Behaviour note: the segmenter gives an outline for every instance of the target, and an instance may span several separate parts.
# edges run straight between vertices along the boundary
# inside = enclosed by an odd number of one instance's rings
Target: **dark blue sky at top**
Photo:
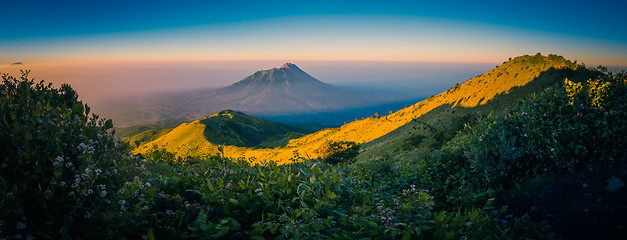
[[[370,15],[417,16],[485,23],[562,34],[589,37],[623,42],[627,42],[627,35],[625,15],[627,1],[475,1],[348,1],[328,0],[306,1],[204,1],[167,0],[137,1],[123,0],[0,0],[0,40],[62,36],[101,34],[163,29],[237,22],[302,15]]]

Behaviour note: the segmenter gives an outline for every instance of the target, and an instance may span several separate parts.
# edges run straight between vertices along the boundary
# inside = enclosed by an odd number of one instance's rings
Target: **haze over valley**
[[[162,117],[140,109],[150,106],[154,110],[155,105],[166,103],[171,99],[228,86],[259,70],[275,68],[285,63],[280,61],[196,61],[178,62],[130,62],[123,64],[104,63],[96,64],[86,64],[78,63],[70,66],[58,65],[41,65],[25,63],[4,68],[7,73],[18,74],[20,69],[31,68],[31,76],[44,79],[58,86],[62,83],[68,83],[83,94],[79,97],[101,116],[116,119],[116,127],[126,127],[139,124],[149,124],[164,119],[192,120],[200,116],[209,115],[224,109],[215,109],[209,112],[194,112],[193,117],[169,116]],[[379,100],[359,106],[352,115],[348,108],[317,112],[330,112],[330,121],[325,117],[313,118],[315,122],[331,125],[338,125],[344,122],[373,115],[377,112],[384,114],[390,111],[399,109],[408,104],[438,93],[463,80],[471,78],[494,67],[498,63],[395,62],[367,61],[299,61],[295,63],[316,79],[351,92],[367,95],[377,96]],[[289,117],[272,119],[289,122],[307,122],[301,113]],[[374,106],[365,110],[364,106]],[[131,113],[139,109],[143,112]]]

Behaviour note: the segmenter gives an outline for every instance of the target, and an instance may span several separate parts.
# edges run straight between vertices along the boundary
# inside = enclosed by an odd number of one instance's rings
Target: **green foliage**
[[[327,156],[323,158],[324,162],[329,164],[350,163],[354,162],[356,157],[359,153],[359,145],[354,142],[340,141],[328,141],[325,145],[320,151],[322,156]]]
[[[626,163],[624,151],[627,140],[627,106],[624,100],[627,96],[626,80],[624,72],[616,75],[607,75],[579,83],[574,83],[567,80],[564,86],[547,89],[541,94],[532,96],[518,109],[480,119],[478,123],[464,131],[441,149],[421,158],[419,164],[422,169],[422,181],[426,187],[431,189],[434,196],[450,206],[485,207],[492,207],[496,204],[509,204],[538,190],[539,179],[548,179],[579,170],[590,168],[599,168]]]
[[[122,179],[143,174],[140,161],[135,159],[126,149],[125,145],[106,130],[113,128],[111,120],[100,119],[97,115],[88,116],[89,108],[77,99],[77,93],[68,85],[62,85],[60,89],[28,79],[28,72],[23,72],[20,80],[4,74],[0,91],[0,150],[2,154],[0,161],[0,237],[10,236],[16,238],[64,238],[68,236],[84,236],[92,238],[111,236],[118,231],[114,226],[124,221],[117,213],[117,191],[121,187]]]
[[[624,154],[627,126],[627,93],[625,82],[625,75],[622,73],[615,76],[609,75],[575,84],[567,79],[564,87],[550,89],[539,95],[534,96],[522,106],[520,110],[484,119],[467,135],[468,147],[466,154],[474,169],[490,172],[490,181],[505,184],[514,179],[522,181],[530,177],[548,173],[560,174],[581,169],[590,165],[609,165],[618,161],[624,161]]]

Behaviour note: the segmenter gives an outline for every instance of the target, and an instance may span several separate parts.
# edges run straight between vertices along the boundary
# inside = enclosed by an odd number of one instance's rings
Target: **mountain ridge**
[[[286,145],[289,139],[302,136],[309,131],[295,127],[254,117],[238,111],[230,110],[224,110],[191,122],[184,123],[172,129],[167,129],[168,132],[159,136],[153,140],[147,143],[141,144],[135,149],[135,152],[144,154],[169,145],[170,142],[176,142],[182,146],[173,149],[165,148],[170,152],[176,152],[179,156],[192,155],[194,151],[203,153],[197,156],[212,155],[216,155],[220,153],[220,149],[225,146],[233,148],[246,147],[256,147],[279,146],[284,141]],[[185,148],[185,146],[197,146],[193,148]]]
[[[287,146],[273,149],[249,149],[236,147],[225,149],[225,155],[236,158],[240,157],[262,159],[271,159],[280,163],[287,163],[298,156],[310,158],[324,157],[319,151],[326,144],[333,142],[349,141],[359,144],[367,143],[384,136],[437,108],[447,106],[451,108],[457,107],[470,108],[485,104],[497,96],[510,93],[512,89],[524,86],[533,81],[545,81],[551,84],[555,83],[563,79],[562,73],[558,72],[546,79],[537,79],[542,73],[554,69],[577,69],[578,66],[570,61],[555,55],[544,56],[540,55],[517,57],[492,70],[459,84],[440,94],[428,98],[413,105],[383,117],[371,117],[348,123],[337,128],[325,129],[296,139],[292,139]]]

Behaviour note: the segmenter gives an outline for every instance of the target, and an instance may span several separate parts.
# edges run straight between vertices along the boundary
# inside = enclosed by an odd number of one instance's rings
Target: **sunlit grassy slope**
[[[155,140],[164,135],[170,132],[173,128],[157,128],[153,129],[149,129],[137,134],[130,137],[126,137],[122,139],[128,142],[132,148],[135,148],[139,146],[143,143],[148,142]]]
[[[513,87],[504,92],[482,100],[478,104],[468,104],[468,101],[442,104],[410,122],[381,137],[361,145],[361,152],[357,159],[364,160],[387,156],[398,156],[398,153],[418,148],[422,151],[432,149],[438,149],[445,143],[456,135],[458,131],[462,130],[465,124],[474,124],[477,119],[491,114],[497,114],[504,111],[517,109],[522,99],[529,98],[531,94],[538,93],[549,87],[563,83],[564,77],[579,82],[592,78],[601,73],[567,61],[563,58],[551,55],[550,57],[544,58],[539,56],[529,57],[525,60],[518,58],[498,68],[508,68],[503,71],[495,73],[497,77],[476,85],[468,84],[471,88],[482,84],[498,84],[502,79],[503,74],[518,77],[521,72],[529,71],[534,66],[529,64],[539,64],[540,69],[545,69],[530,81],[521,86]],[[473,95],[469,95],[470,103],[480,92],[473,91]],[[452,87],[448,92],[452,92],[467,85]],[[504,79],[512,83],[519,79]],[[553,68],[546,69],[547,65]],[[493,86],[489,91],[494,91]],[[481,75],[485,76],[490,73]]]
[[[166,131],[167,134],[163,134],[154,140],[145,144],[141,144],[136,150],[137,153],[146,153],[156,149],[164,149],[169,152],[175,153],[179,156],[196,156],[215,155],[219,153],[218,146],[228,146],[225,148],[240,147],[271,146],[286,145],[289,138],[296,138],[302,136],[304,130],[258,118],[240,112],[229,110],[225,110],[213,115],[188,123],[184,123],[173,129],[155,130],[146,131],[132,137],[131,140],[148,136],[155,136],[160,133]]]
[[[265,160],[271,160],[283,164],[298,156],[308,158],[322,157],[319,151],[326,144],[331,141],[348,141],[360,144],[371,142],[378,139],[411,122],[420,122],[420,118],[434,109],[439,109],[457,107],[470,108],[484,105],[496,97],[508,94],[514,89],[524,86],[533,81],[551,81],[564,77],[561,71],[554,70],[568,69],[575,70],[578,65],[556,55],[542,56],[538,54],[534,56],[523,56],[515,58],[488,72],[480,75],[454,87],[442,93],[386,116],[377,118],[371,117],[349,123],[337,128],[326,129],[292,140],[285,147],[259,149],[231,146],[225,147],[224,154],[229,157],[238,157],[253,158],[258,161]],[[193,156],[214,155],[218,153],[216,146],[208,141],[204,134],[205,126],[198,121],[183,124],[164,136],[137,149],[135,153],[144,153],[156,148],[163,148],[180,156]],[[555,72],[549,77],[541,77],[542,73],[550,72],[550,68]],[[380,143],[379,149],[385,149],[386,143]]]

